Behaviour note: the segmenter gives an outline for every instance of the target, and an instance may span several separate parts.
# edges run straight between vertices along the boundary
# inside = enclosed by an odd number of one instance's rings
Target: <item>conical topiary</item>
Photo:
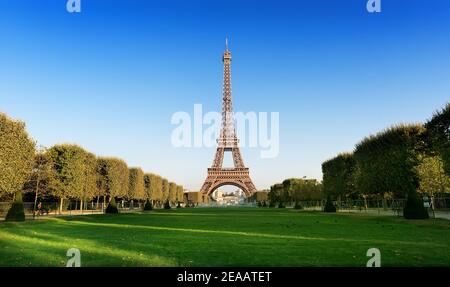
[[[143,210],[145,211],[149,211],[153,210],[153,206],[150,200],[147,200],[144,206]]]
[[[294,209],[301,209],[299,210],[303,209],[303,207],[301,203],[297,201],[295,203]]]
[[[114,197],[112,197],[109,203],[107,209],[106,207],[105,213],[111,214],[115,214],[119,213],[116,202]]]
[[[332,201],[330,196],[328,194],[326,201],[326,203],[324,208],[324,212],[326,212],[333,213],[337,211],[335,205],[334,207],[333,201]]]
[[[422,200],[417,192],[415,192],[408,194],[408,195],[405,207],[404,206],[403,214],[406,219],[428,219],[429,217],[428,213],[426,209],[423,204]]]
[[[20,191],[16,192],[15,197],[13,203],[6,216],[5,221],[25,221],[24,205],[23,202],[22,197],[22,193],[23,192]]]

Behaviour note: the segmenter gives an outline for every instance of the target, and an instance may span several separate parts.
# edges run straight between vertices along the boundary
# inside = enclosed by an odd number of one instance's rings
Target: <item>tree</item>
[[[419,175],[420,184],[418,191],[421,193],[425,193],[431,196],[438,194],[450,193],[450,178],[445,173],[443,167],[443,161],[439,155],[436,156],[425,156],[422,158],[420,163],[417,167],[417,171]]]
[[[173,204],[176,203],[177,199],[177,187],[175,183],[171,182],[169,182],[169,202]]]
[[[53,171],[50,158],[47,149],[41,146],[37,151],[34,157],[34,161],[33,166],[32,173],[29,179],[24,186],[24,192],[33,194],[34,199],[33,216],[35,216],[38,198],[45,198],[48,194],[48,187],[50,182],[53,175]]]
[[[357,166],[356,182],[359,190],[376,195],[383,195],[384,193],[391,192],[399,197],[406,197],[412,199],[417,197],[417,190],[419,186],[419,176],[416,168],[420,164],[419,157],[424,148],[423,136],[425,130],[422,125],[399,125],[386,130],[373,136],[367,137],[357,145],[354,154]],[[410,210],[417,210],[418,214],[422,214],[423,204],[420,205]],[[411,204],[417,204],[417,201],[411,201]]]
[[[420,151],[423,147],[422,137],[424,130],[423,126],[419,125],[400,125],[395,126],[375,135],[366,138],[356,145],[354,155],[358,168],[356,179],[358,189],[367,193],[381,195],[386,192],[392,192],[401,198],[406,196],[406,194],[416,192],[419,185],[419,179],[416,168],[419,163],[419,159]]]
[[[450,177],[450,103],[447,103],[445,107],[440,111],[435,113],[432,118],[425,125],[426,131],[426,135],[425,135],[428,146],[428,148],[436,154],[440,155],[442,159],[443,163],[443,168],[446,174]]]
[[[323,184],[324,192],[332,198],[350,197],[356,194],[355,181],[355,177],[356,163],[352,153],[341,153],[335,157],[326,161],[322,164],[323,180]]]
[[[110,197],[124,197],[128,194],[129,182],[129,171],[127,165],[123,160],[115,158],[99,158],[98,160],[97,171],[99,175],[98,186],[105,190],[106,195]]]
[[[160,199],[164,202],[168,201],[169,197],[169,183],[167,179],[162,179],[162,199]]]
[[[11,196],[22,190],[24,184],[28,179],[32,171],[34,160],[35,144],[28,134],[25,129],[25,125],[23,122],[10,119],[7,115],[0,113],[0,197]]]
[[[155,179],[152,183],[152,188],[154,192],[153,194],[154,196],[154,200],[161,202],[163,202],[163,179],[161,176],[157,175],[155,175]]]
[[[83,150],[84,163],[83,167],[84,171],[83,170],[84,176],[84,184],[82,193],[77,198],[81,200],[80,209],[83,210],[83,203],[87,202],[88,198],[90,201],[94,196],[98,195],[97,182],[98,178],[97,167],[97,159],[95,155],[87,151]]]
[[[141,168],[130,168],[129,171],[129,185],[127,198],[130,200],[136,199],[137,200],[144,200],[146,196],[145,191],[144,174]]]
[[[51,160],[52,169],[55,176],[51,178],[49,185],[49,189],[52,194],[60,199],[60,212],[62,212],[64,199],[69,199],[82,195],[84,190],[84,184],[83,180],[84,176],[84,159],[82,149],[78,146],[66,144],[61,145],[56,145],[50,148],[48,152]]]
[[[150,173],[146,173],[145,175],[144,173],[144,187],[145,197],[147,201],[151,201],[151,203],[154,199],[154,191],[152,187],[152,184],[155,179],[155,175],[154,175]]]
[[[268,197],[270,201],[270,205],[271,207],[275,207],[276,203],[281,203],[286,202],[287,196],[286,197],[286,193],[284,190],[283,184],[276,184],[271,186],[270,191],[268,195]]]
[[[178,203],[183,203],[184,201],[184,190],[183,186],[179,185],[177,185],[177,199],[176,199]]]

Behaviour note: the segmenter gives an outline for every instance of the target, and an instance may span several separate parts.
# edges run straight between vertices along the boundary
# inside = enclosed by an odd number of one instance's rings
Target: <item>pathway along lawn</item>
[[[394,217],[361,216],[356,214],[328,214],[287,209],[252,208],[191,208],[178,210],[161,210],[138,214],[96,215],[52,218],[22,223],[0,223],[0,266],[65,266],[67,261],[66,252],[69,248],[78,248],[81,252],[81,266],[359,266],[364,267],[368,259],[366,252],[370,247],[380,248],[382,266],[450,266],[450,221],[438,219],[410,221]]]

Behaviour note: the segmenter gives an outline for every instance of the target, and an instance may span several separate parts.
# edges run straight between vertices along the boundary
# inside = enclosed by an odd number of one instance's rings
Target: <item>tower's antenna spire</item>
[[[226,37],[225,42],[226,47],[226,51],[228,51],[228,37]]]

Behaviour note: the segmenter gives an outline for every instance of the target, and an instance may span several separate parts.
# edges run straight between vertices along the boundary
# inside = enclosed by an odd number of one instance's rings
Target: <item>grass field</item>
[[[0,266],[65,266],[67,260],[66,251],[73,247],[81,250],[81,266],[362,266],[367,263],[366,251],[373,247],[381,249],[381,266],[450,266],[450,220],[407,221],[401,218],[305,212],[288,209],[229,208],[225,209],[192,209],[162,210],[139,214],[97,215],[57,218],[19,223],[0,223]]]

